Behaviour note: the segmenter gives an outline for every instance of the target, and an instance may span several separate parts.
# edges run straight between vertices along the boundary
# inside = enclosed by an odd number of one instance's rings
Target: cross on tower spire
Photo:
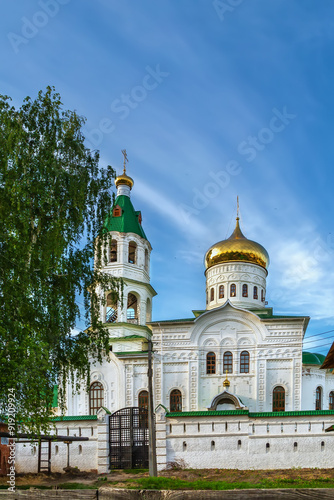
[[[123,173],[126,174],[126,163],[128,163],[128,161],[126,149],[121,150],[122,153],[124,158],[123,163]]]

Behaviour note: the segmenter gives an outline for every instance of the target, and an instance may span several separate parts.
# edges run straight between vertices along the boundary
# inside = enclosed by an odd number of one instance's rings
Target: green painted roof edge
[[[147,341],[147,338],[143,336],[137,335],[128,335],[130,336],[120,337],[109,337],[109,341],[128,341],[137,340],[139,339]]]
[[[162,323],[179,322],[194,322],[196,318],[194,317],[195,318],[178,319],[164,320],[148,322],[148,324],[157,324]]]
[[[153,296],[156,296],[157,294],[157,293],[150,283],[146,283],[136,280],[134,280],[130,278],[123,278],[123,280],[126,284],[128,282],[138,284],[147,288],[151,291]]]
[[[125,322],[116,322],[112,323],[104,323],[103,326],[105,326],[109,328],[116,328],[121,326],[123,327],[124,326],[127,328],[134,329],[138,328],[143,330],[149,334],[150,335],[152,335],[152,330],[145,325],[142,325]]]
[[[130,198],[131,197],[124,195],[117,196],[113,205],[108,215],[105,220],[103,227],[103,231],[108,232],[112,232],[112,231],[124,233],[131,233],[136,234],[143,238],[143,239],[147,240],[145,233],[141,225],[138,220],[138,216],[141,211],[135,211]],[[113,209],[117,204],[122,210],[122,215],[118,217],[113,217]]]
[[[192,310],[193,313],[196,319],[198,317],[205,312],[207,311],[205,310]]]
[[[97,415],[80,415],[78,416],[64,416],[54,417],[50,420],[55,421],[72,421],[93,420],[97,420]]]
[[[310,319],[310,317],[308,316],[296,316],[278,315],[275,315],[271,316],[265,316],[262,318],[259,319],[273,319],[271,320],[280,319],[288,319],[286,320],[293,319]]]
[[[117,356],[133,356],[144,355],[148,355],[148,351],[133,351],[117,352],[111,351]]]
[[[224,416],[233,415],[248,415],[250,411],[246,410],[221,410],[219,411],[198,411],[174,412],[170,412],[166,413],[166,417],[182,417],[203,416],[215,416],[226,415]]]
[[[250,412],[249,415],[251,417],[275,417],[280,416],[278,417],[285,416],[309,416],[330,415],[334,415],[334,410],[303,410],[299,411],[295,411],[277,412]]]
[[[182,417],[205,416],[220,416],[247,415],[252,418],[261,417],[268,417],[309,416],[330,415],[334,415],[334,410],[305,410],[297,411],[275,412],[249,412],[249,410],[222,410],[218,411],[199,411],[175,412],[170,412],[166,413],[166,417]]]

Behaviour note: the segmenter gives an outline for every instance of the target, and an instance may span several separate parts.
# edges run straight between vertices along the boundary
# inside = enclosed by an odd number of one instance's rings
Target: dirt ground
[[[310,480],[322,478],[331,479],[334,481],[334,468],[332,469],[297,469],[275,470],[252,470],[206,469],[197,470],[193,469],[183,470],[170,470],[159,472],[159,477],[165,477],[183,479],[189,481],[194,481],[198,479],[216,481],[222,480],[232,482],[241,482],[245,481],[253,483],[257,483],[263,479],[299,479]],[[38,474],[16,475],[16,486],[25,485],[35,486],[40,485],[55,487],[60,484],[69,483],[81,483],[88,486],[102,486],[111,481],[113,487],[122,487],[126,485],[125,481],[144,477],[148,477],[148,472],[136,471],[131,471],[115,470],[108,474],[99,475],[95,473],[78,472],[74,473],[52,473],[48,475],[44,473]],[[6,485],[7,478],[0,475],[0,485]]]

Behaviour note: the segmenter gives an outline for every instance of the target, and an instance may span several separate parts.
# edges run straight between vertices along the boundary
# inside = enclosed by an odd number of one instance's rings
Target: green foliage
[[[64,110],[59,95],[49,86],[44,93],[40,91],[35,101],[27,97],[19,110],[12,107],[7,96],[0,96],[0,367],[0,418],[8,414],[8,394],[15,395],[16,422],[21,424],[25,431],[38,433],[46,430],[52,410],[53,386],[60,383],[59,391],[60,405],[63,406],[65,381],[70,377],[74,382],[74,374],[87,378],[89,371],[89,355],[100,360],[108,345],[108,334],[99,321],[100,293],[96,284],[101,283],[100,290],[115,290],[118,294],[119,284],[118,280],[102,274],[99,269],[103,258],[101,248],[105,236],[99,232],[113,200],[111,189],[114,173],[110,166],[99,168],[99,152],[92,152],[85,147],[81,128],[85,120],[73,111]],[[78,295],[82,295],[85,307],[84,320],[88,327],[75,336],[71,334],[82,314],[77,302]],[[98,266],[92,268],[94,250]]]

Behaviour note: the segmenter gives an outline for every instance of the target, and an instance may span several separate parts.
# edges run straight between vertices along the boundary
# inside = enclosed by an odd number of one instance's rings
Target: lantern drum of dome
[[[239,217],[237,217],[235,229],[229,238],[213,245],[207,252],[205,256],[206,276],[206,292],[207,296],[206,307],[209,310],[221,306],[228,300],[236,306],[248,309],[256,309],[265,307],[266,279],[268,273],[269,259],[268,253],[262,245],[246,238],[241,231],[239,223]]]

